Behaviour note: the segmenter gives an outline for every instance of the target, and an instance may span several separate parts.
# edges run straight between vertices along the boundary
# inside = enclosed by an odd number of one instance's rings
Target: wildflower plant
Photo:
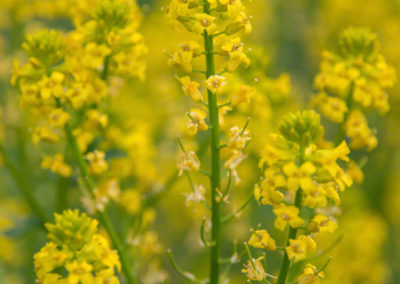
[[[211,210],[211,234],[210,238],[205,237],[204,220],[202,225],[201,236],[204,245],[210,248],[210,275],[209,282],[214,284],[221,282],[221,244],[222,224],[236,214],[231,213],[223,218],[221,205],[230,197],[228,195],[232,181],[239,184],[240,179],[237,173],[237,167],[247,156],[244,151],[250,139],[249,132],[247,128],[248,120],[243,127],[234,126],[228,131],[226,144],[221,143],[221,136],[224,131],[221,127],[222,121],[227,108],[234,107],[248,99],[248,93],[246,87],[236,95],[229,94],[226,87],[230,84],[228,75],[233,72],[240,66],[248,66],[251,62],[244,52],[244,48],[240,35],[252,32],[252,26],[242,1],[205,0],[201,1],[181,1],[173,0],[166,9],[168,21],[189,31],[194,39],[180,45],[177,51],[169,55],[168,64],[179,72],[178,79],[185,95],[190,97],[200,107],[190,110],[187,114],[189,121],[185,130],[191,137],[201,131],[208,131],[210,136],[211,168],[209,172],[202,168],[196,153],[191,150],[186,150],[182,140],[178,141],[184,154],[182,160],[178,165],[180,176],[185,172],[193,191],[193,200],[200,201]],[[200,172],[210,177],[210,204],[205,200],[203,186],[196,185],[191,176],[191,172]],[[229,152],[229,158],[222,164],[220,151],[225,147]],[[201,89],[195,73],[205,75]],[[227,178],[227,185],[225,189],[221,189],[221,179],[224,174]],[[192,274],[180,273],[189,280],[197,281]],[[171,262],[177,267],[170,252]],[[249,201],[238,210],[242,210]],[[226,169],[223,175],[222,168]]]
[[[380,52],[379,42],[376,35],[367,29],[349,27],[340,35],[338,53],[324,52],[319,74],[315,77],[315,86],[319,92],[314,99],[313,103],[323,116],[340,125],[335,144],[339,143],[345,137],[349,138],[351,148],[357,150],[366,148],[369,152],[377,146],[377,139],[374,131],[369,127],[365,112],[376,111],[382,115],[388,112],[390,108],[388,95],[386,89],[393,87],[396,77],[394,68],[388,64]]]
[[[21,91],[20,102],[21,108],[34,118],[34,127],[32,131],[32,139],[35,145],[49,144],[64,145],[72,154],[72,158],[66,159],[61,152],[43,157],[42,167],[67,178],[77,172],[84,189],[84,204],[90,213],[96,213],[101,223],[107,231],[120,258],[123,271],[128,283],[135,283],[130,256],[124,248],[123,242],[118,235],[105,208],[109,201],[119,199],[119,192],[110,190],[101,193],[100,180],[110,167],[106,157],[106,149],[98,149],[102,146],[97,142],[110,125],[105,102],[110,99],[111,87],[109,80],[110,76],[125,78],[135,76],[143,79],[145,67],[143,56],[147,51],[141,34],[137,32],[139,22],[138,11],[134,3],[125,1],[98,1],[92,12],[75,19],[76,28],[67,34],[53,30],[40,30],[27,35],[23,47],[29,57],[27,63],[21,67],[16,61],[11,81]],[[71,262],[71,269],[79,269],[74,262]],[[92,264],[86,264],[90,274]],[[77,166],[78,172],[73,167],[73,163]],[[39,279],[44,275],[38,275]],[[113,283],[119,280],[115,278]],[[74,280],[78,284],[79,280]]]
[[[276,283],[286,283],[287,274],[291,263],[295,263],[306,258],[309,253],[316,251],[316,244],[313,237],[320,232],[327,231],[333,232],[336,228],[336,223],[328,216],[316,213],[319,208],[324,208],[331,205],[337,205],[341,202],[339,194],[352,185],[352,179],[338,164],[339,160],[348,161],[349,148],[344,140],[339,146],[332,148],[324,148],[317,144],[323,136],[324,130],[320,123],[320,116],[312,110],[287,114],[283,117],[279,126],[279,133],[270,135],[270,142],[263,151],[259,166],[265,172],[261,183],[255,186],[254,195],[258,203],[271,206],[276,217],[274,223],[276,229],[283,231],[288,227],[289,231],[286,243],[283,244],[284,256],[280,272]],[[277,246],[266,230],[254,230],[248,244],[256,248],[261,248],[269,250],[276,250]],[[307,220],[300,214],[303,207],[309,207],[314,213]],[[259,282],[267,278],[266,274]],[[243,271],[249,274],[249,269]]]
[[[315,239],[319,234],[334,233],[338,226],[335,217],[325,209],[339,206],[341,202],[340,194],[347,188],[351,187],[354,181],[362,183],[362,172],[359,165],[349,159],[350,149],[344,139],[348,137],[351,148],[372,150],[377,144],[376,138],[368,127],[363,111],[376,110],[383,114],[389,110],[388,98],[383,89],[394,85],[395,73],[392,67],[388,66],[380,54],[376,35],[365,29],[349,28],[342,33],[340,40],[340,54],[325,53],[321,71],[314,80],[319,92],[312,102],[322,114],[332,121],[339,124],[335,143],[328,142],[323,138],[324,128],[321,124],[320,116],[313,110],[291,113],[283,117],[278,127],[279,133],[270,135],[270,143],[262,150],[259,166],[264,172],[262,181],[254,187],[254,196],[259,204],[272,206],[275,216],[274,227],[282,231],[289,227],[288,237],[282,248],[284,255],[279,274],[275,276],[264,272],[264,267],[260,268],[259,260],[252,257],[248,246],[249,262],[243,270],[250,280],[269,283],[268,277],[277,279],[275,283],[282,284],[287,283],[288,273],[295,263],[307,260],[309,254],[316,251],[317,245]],[[329,260],[319,269],[311,263],[307,263],[302,274],[297,274],[297,283],[319,283],[325,276],[323,271],[329,263]],[[253,230],[248,245],[266,250],[278,250],[267,230]],[[348,163],[347,169],[343,167],[343,163]],[[354,125],[353,131],[347,126]],[[306,214],[304,208],[309,208]],[[358,119],[356,124],[353,119]]]

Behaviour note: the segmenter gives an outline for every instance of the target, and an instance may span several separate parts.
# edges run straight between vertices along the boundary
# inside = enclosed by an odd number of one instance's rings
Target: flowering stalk
[[[196,34],[198,39],[181,45],[179,50],[170,56],[168,62],[170,66],[177,67],[180,72],[189,73],[199,73],[205,75],[206,79],[204,83],[207,90],[207,98],[205,102],[200,89],[200,84],[188,76],[176,76],[182,85],[183,92],[195,102],[201,104],[201,108],[207,107],[208,113],[208,124],[206,120],[207,116],[206,112],[199,108],[192,108],[187,114],[189,121],[186,125],[186,135],[194,136],[201,131],[210,131],[210,156],[211,171],[206,171],[200,167],[200,161],[194,150],[186,151],[180,142],[184,154],[181,161],[178,165],[180,177],[186,171],[192,171],[204,174],[210,178],[210,185],[211,207],[205,200],[205,188],[201,185],[196,185],[188,173],[189,182],[193,191],[187,198],[187,203],[198,202],[211,209],[211,234],[209,242],[202,241],[210,249],[210,276],[208,280],[210,284],[219,284],[221,276],[221,225],[240,212],[249,203],[249,199],[232,214],[221,217],[221,202],[229,202],[229,189],[233,178],[235,186],[241,182],[237,172],[238,165],[248,156],[243,153],[250,139],[246,124],[243,130],[237,126],[231,127],[227,143],[220,145],[221,132],[227,130],[222,122],[225,114],[240,103],[248,101],[250,90],[248,86],[241,86],[238,91],[232,95],[224,88],[228,81],[221,74],[234,72],[240,65],[249,66],[250,60],[243,51],[243,44],[237,33],[241,32],[248,33],[253,29],[241,1],[211,1],[207,0],[197,1],[187,1],[173,0],[167,9],[168,19],[174,23],[178,22],[190,32]],[[226,148],[231,157],[223,163],[228,181],[226,191],[221,191],[222,167],[220,152],[221,148]],[[205,56],[205,70],[200,70],[193,66],[194,59]],[[224,64],[221,72],[217,72],[214,62],[215,54],[222,57]],[[227,103],[221,100],[228,98],[231,102]],[[205,240],[203,222],[202,239]]]
[[[114,246],[117,251],[120,258],[122,269],[127,280],[128,284],[132,284],[137,283],[132,271],[132,266],[129,261],[121,242],[114,228],[106,211],[105,210],[97,212],[102,223],[108,232]],[[86,188],[90,193],[94,197],[95,184],[89,173],[89,170],[86,163],[85,159],[82,154],[80,150],[77,142],[75,137],[72,133],[71,129],[68,123],[67,123],[64,128],[68,142],[71,146],[72,150],[74,154],[80,170],[81,178],[82,178]]]
[[[287,276],[289,268],[290,262],[288,254],[285,249],[283,261],[281,267],[278,278],[276,283],[279,284],[284,284],[286,281]],[[296,193],[295,198],[294,206],[298,208],[300,212],[302,207],[302,203],[303,195],[302,189],[298,189]],[[297,238],[297,234],[298,228],[294,227],[290,227],[289,230],[288,237],[286,241],[286,246],[290,245],[289,244],[289,240],[291,239],[295,239]],[[304,163],[304,150],[300,148],[299,167]]]
[[[207,91],[208,97],[208,103],[210,126],[209,126],[211,134],[210,140],[211,158],[211,222],[212,226],[211,233],[210,262],[210,283],[215,284],[219,283],[220,263],[219,264],[220,252],[220,243],[221,239],[220,234],[220,204],[217,198],[218,194],[217,190],[220,190],[220,150],[219,146],[220,142],[219,117],[218,112],[217,96],[208,89]],[[209,78],[215,74],[213,47],[213,36],[208,34],[208,32],[204,29],[204,40],[206,63],[206,77]],[[210,12],[210,6],[208,0],[204,0],[203,5],[204,13],[209,14]]]

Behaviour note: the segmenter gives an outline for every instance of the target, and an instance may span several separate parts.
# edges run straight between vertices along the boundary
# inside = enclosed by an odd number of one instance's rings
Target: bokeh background
[[[134,186],[142,195],[163,190],[147,212],[152,220],[145,233],[140,251],[141,274],[146,283],[160,283],[166,277],[169,283],[185,283],[170,266],[165,249],[171,248],[179,264],[203,278],[208,272],[208,251],[201,247],[199,240],[199,230],[202,218],[207,213],[201,205],[186,206],[185,194],[189,191],[187,181],[176,177],[176,164],[180,153],[175,139],[182,131],[185,111],[191,106],[190,100],[182,95],[179,84],[168,67],[166,51],[173,51],[188,34],[168,26],[163,9],[169,1],[139,0],[138,4],[142,11],[141,30],[148,46],[146,80],[133,79],[124,85],[110,103],[112,119],[125,128],[124,144],[131,160],[131,169],[115,168],[118,175],[125,171],[133,176]],[[244,82],[251,82],[256,76],[260,83],[254,85],[258,95],[249,106],[243,107],[243,114],[251,113],[253,119],[249,126],[254,139],[249,148],[250,156],[239,169],[243,182],[232,191],[231,205],[238,206],[251,193],[261,174],[257,166],[260,152],[270,131],[274,131],[280,115],[293,110],[307,108],[314,93],[313,78],[317,73],[323,49],[335,50],[339,33],[348,26],[368,27],[379,36],[382,54],[396,69],[400,70],[400,0],[290,0],[254,0],[245,2],[253,18],[254,31],[244,40],[253,65],[236,76]],[[13,58],[24,58],[21,46],[26,33],[45,27],[66,31],[73,29],[71,14],[77,9],[91,9],[91,0],[0,0],[0,63],[1,143],[13,163],[10,167],[0,156],[0,284],[34,283],[33,255],[45,244],[45,236],[20,193],[21,188],[30,191],[45,209],[48,216],[65,208],[82,208],[77,181],[73,179],[63,179],[39,167],[43,149],[34,146],[30,138],[31,121],[19,109],[17,92],[10,84]],[[322,254],[335,257],[327,268],[324,283],[367,284],[400,283],[400,115],[400,84],[389,91],[391,111],[384,117],[371,114],[368,121],[377,131],[379,146],[369,154],[364,167],[364,182],[344,192],[338,232],[320,241]],[[224,252],[228,257],[232,249],[232,240],[242,243],[249,238],[249,229],[261,224],[277,239],[283,239],[284,235],[272,227],[273,215],[271,210],[252,201],[249,207],[225,228]],[[241,271],[242,261],[232,266],[230,274],[231,283],[244,283],[246,278]],[[267,255],[268,271],[279,270],[279,253],[273,252]],[[333,137],[335,128],[325,120],[327,137]],[[362,159],[366,153],[354,152],[353,159]],[[200,135],[196,144],[201,148],[206,138]],[[244,116],[229,118],[238,121],[246,120]],[[208,150],[200,149],[204,160]],[[117,207],[114,216],[119,214]]]

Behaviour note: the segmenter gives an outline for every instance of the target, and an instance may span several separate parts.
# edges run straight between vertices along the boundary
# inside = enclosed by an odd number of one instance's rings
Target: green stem
[[[25,199],[30,208],[32,212],[38,219],[42,228],[45,229],[44,225],[47,221],[47,217],[45,213],[42,209],[40,205],[34,197],[33,195],[33,191],[25,176],[23,175],[23,171],[17,168],[13,163],[7,152],[1,144],[0,147],[0,152],[2,155],[3,163],[10,173]]]
[[[133,284],[137,283],[132,270],[132,266],[129,262],[126,253],[127,252],[123,247],[121,242],[114,228],[106,211],[100,212],[99,210],[98,214],[101,222],[107,231],[111,239],[113,244],[119,255],[123,272],[126,278],[128,284]],[[69,124],[67,123],[65,126],[65,131],[68,141],[75,156],[80,172],[81,177],[85,185],[85,186],[92,196],[94,196],[95,183],[90,175],[86,162],[82,153],[79,148],[76,138],[73,134]]]
[[[219,149],[220,141],[219,119],[217,98],[215,94],[208,90],[208,103],[211,139],[210,147],[211,151],[211,212],[212,210],[211,221],[212,226],[211,231],[211,243],[213,244],[210,249],[210,284],[219,284],[220,266],[219,260],[220,258],[220,248],[221,244],[220,229],[220,204],[217,199],[218,197],[218,190],[220,190],[220,147]],[[215,75],[214,56],[213,47],[213,36],[208,34],[204,29],[204,40],[206,64],[206,77],[208,78],[213,75]],[[210,5],[208,0],[204,0],[203,5],[204,13],[210,14]]]
[[[288,272],[289,271],[290,261],[287,253],[285,249],[284,254],[284,256],[281,268],[276,284],[285,284]],[[302,205],[303,193],[301,189],[302,188],[299,188],[296,193],[295,197],[295,201],[294,205],[299,209],[299,213],[302,207]],[[298,228],[296,228],[290,227],[287,240],[286,241],[286,246],[289,245],[289,240],[292,239],[296,239],[298,230]],[[300,149],[299,165],[302,165],[304,162],[304,147],[301,146]]]
[[[285,249],[284,256],[284,257],[280,272],[276,284],[282,284],[286,283],[286,278],[288,273],[290,261],[287,253]],[[302,203],[302,193],[301,189],[299,189],[296,194],[295,201],[295,206],[300,209],[301,209]],[[290,227],[288,237],[286,243],[288,246],[290,238],[291,239],[296,239],[297,235],[297,228]]]
[[[335,145],[337,146],[344,140],[346,135],[345,132],[344,127],[346,122],[353,107],[353,99],[354,87],[354,83],[351,83],[348,95],[347,96],[346,101],[347,111],[344,116],[343,120],[338,126],[338,128],[335,139]]]

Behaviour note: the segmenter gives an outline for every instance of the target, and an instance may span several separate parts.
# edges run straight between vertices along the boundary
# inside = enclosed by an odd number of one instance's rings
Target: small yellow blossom
[[[341,123],[343,121],[345,114],[348,110],[346,104],[342,99],[335,97],[328,96],[323,93],[320,93],[315,99],[315,104],[319,110],[320,110],[322,115],[326,117],[332,121],[337,123]]]
[[[61,97],[63,93],[63,88],[62,83],[64,79],[64,74],[63,74],[59,72],[53,72],[50,77],[44,76],[38,83],[38,85],[40,89],[40,94],[43,99],[48,99],[52,96],[56,97],[57,98]]]
[[[96,129],[99,125],[101,128],[105,128],[108,124],[108,116],[96,110],[93,109],[86,111],[87,119],[85,122],[85,129],[89,130]]]
[[[232,96],[231,101],[230,101],[232,106],[235,106],[243,102],[248,102],[249,100],[249,98],[253,90],[252,89],[252,88],[246,85],[242,85],[236,93]]]
[[[108,164],[105,160],[105,153],[102,151],[96,150],[93,152],[89,153],[85,156],[89,163],[89,168],[90,172],[97,175],[102,173],[108,169]]]
[[[307,228],[309,232],[328,232],[333,233],[337,228],[337,224],[324,215],[323,214],[319,214],[315,216],[314,216]]]
[[[229,140],[227,144],[228,147],[233,148],[239,150],[243,150],[247,144],[251,139],[249,136],[249,132],[246,128],[246,130],[242,131],[239,127],[235,126],[230,129],[230,131]]]
[[[283,231],[288,223],[293,228],[301,227],[304,223],[304,220],[298,216],[299,212],[298,208],[294,206],[288,206],[282,204],[282,205],[278,206],[273,210],[277,217],[274,224],[276,228]]]
[[[191,121],[187,124],[186,129],[187,133],[192,136],[197,134],[198,131],[205,131],[208,129],[208,125],[206,124],[204,120],[206,117],[206,113],[197,108],[195,109],[191,109],[187,116],[189,116]]]
[[[187,73],[191,73],[193,68],[192,64],[193,58],[197,57],[201,55],[200,46],[197,42],[193,41],[188,42],[188,43],[181,45],[179,50],[174,53],[170,59],[169,57],[168,64],[170,66],[174,66],[179,67],[183,71]]]
[[[264,269],[263,265],[261,262],[262,259],[263,261],[263,257],[258,257],[260,258],[249,260],[248,260],[247,264],[245,264],[243,269],[242,270],[243,273],[246,273],[249,280],[261,282],[262,281],[266,278],[266,273]]]
[[[274,239],[272,239],[266,230],[257,230],[253,231],[249,241],[248,240],[248,244],[256,248],[263,248],[269,250],[275,250],[276,248],[276,244]]]
[[[62,108],[59,108],[55,109],[50,113],[49,117],[51,125],[54,128],[61,128],[69,121],[71,117],[69,113],[65,112]]]
[[[111,51],[110,48],[103,44],[99,45],[93,42],[89,42],[85,47],[85,52],[82,61],[85,64],[89,67],[95,69],[99,68],[103,63],[106,56],[110,54]]]
[[[312,252],[316,250],[316,246],[315,242],[311,237],[302,235],[295,240],[291,239],[289,241],[289,246],[285,249],[289,259],[294,259],[295,262],[305,259],[308,252]]]
[[[261,185],[257,185],[254,190],[255,197],[258,203],[274,205],[280,204],[283,199],[284,199],[284,195],[276,189],[286,187],[286,181],[283,175],[279,173],[279,169],[271,167],[266,170],[264,174],[264,178],[261,183]]]
[[[283,171],[288,177],[287,185],[289,190],[296,191],[300,188],[304,190],[308,190],[316,186],[315,185],[312,180],[311,176],[316,170],[315,166],[310,162],[304,162],[299,168],[294,162],[290,162],[283,167]]]
[[[323,271],[318,271],[318,270],[315,266],[311,264],[307,264],[303,272],[297,279],[297,283],[300,284],[318,284],[320,283],[320,279],[325,277],[325,275]]]
[[[181,159],[181,161],[177,166],[179,170],[179,176],[181,176],[183,175],[183,171],[188,171],[192,170],[195,171],[199,171],[200,167],[200,162],[195,152],[194,151],[190,151],[184,153]]]
[[[357,150],[366,147],[369,152],[376,147],[378,143],[377,139],[372,130],[368,126],[367,120],[361,111],[357,110],[351,111],[347,120],[344,126],[345,133],[350,139],[350,147]]]
[[[48,156],[43,159],[41,163],[41,167],[45,169],[48,169],[53,172],[59,174],[64,177],[69,177],[71,174],[72,170],[70,166],[68,164],[64,163],[64,159],[63,155],[57,153],[54,157]]]
[[[185,76],[180,78],[180,82],[182,83],[182,87],[183,91],[186,96],[190,96],[195,102],[203,100],[203,97],[199,89],[200,84],[194,81],[191,81],[190,77],[189,76]]]
[[[32,138],[34,144],[37,145],[39,141],[47,143],[55,143],[59,141],[59,136],[55,133],[48,127],[44,126],[38,126],[34,129]]]
[[[205,31],[210,35],[211,35],[216,31],[218,27],[217,26],[214,22],[215,21],[215,17],[207,14],[205,13],[199,13],[195,15],[196,22],[193,26],[192,28],[193,32],[197,33],[198,34],[202,34],[204,30]]]
[[[75,260],[75,261],[66,264],[66,268],[68,272],[69,273],[67,278],[68,283],[74,284],[85,283],[90,283],[94,281],[94,278],[92,274],[93,267],[88,263],[84,261],[79,262]]]
[[[219,94],[223,91],[224,87],[226,84],[225,77],[217,75],[212,75],[214,76],[210,76],[206,81],[206,85],[209,91],[214,94]]]

